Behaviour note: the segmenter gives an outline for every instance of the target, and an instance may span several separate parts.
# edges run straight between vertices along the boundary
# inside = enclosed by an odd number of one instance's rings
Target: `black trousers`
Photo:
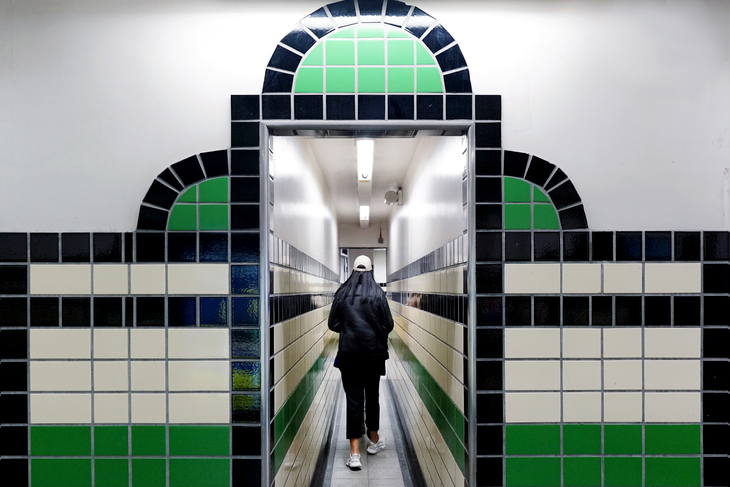
[[[347,369],[341,369],[342,382],[347,402],[346,433],[347,439],[356,439],[362,437],[363,414],[365,413],[367,432],[379,431],[379,417],[380,413],[379,400],[379,386],[380,376],[379,372]]]

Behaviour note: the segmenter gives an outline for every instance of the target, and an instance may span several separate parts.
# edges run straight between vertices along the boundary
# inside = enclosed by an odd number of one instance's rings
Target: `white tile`
[[[134,264],[129,267],[131,267],[131,294],[135,295],[156,294],[165,294],[165,264]]]
[[[30,361],[30,391],[66,392],[87,391],[91,391],[91,369],[89,361],[42,361],[44,362]]]
[[[130,330],[131,350],[131,358],[135,359],[148,358],[165,358],[165,329],[134,329]]]
[[[620,392],[610,393],[608,392],[604,394],[604,422],[642,422],[642,392]]]
[[[620,263],[604,263],[604,275],[603,292],[611,294],[616,293],[642,293],[642,264],[638,263],[634,264]]]
[[[229,361],[207,361],[199,360],[197,361],[168,361],[169,373],[169,391],[228,391],[230,382]]]
[[[548,328],[519,329],[515,328],[507,328],[505,331],[505,358],[560,358],[560,330]]]
[[[168,293],[173,294],[228,294],[230,291],[230,266],[227,264],[168,264]]]
[[[127,361],[94,361],[94,391],[128,391],[128,378],[129,374]]]
[[[601,291],[601,264],[563,264],[563,293],[570,294],[576,293],[581,294],[599,294]]]
[[[505,276],[504,280],[505,294],[513,294],[560,293],[560,264],[505,264],[504,269]]]
[[[544,361],[505,361],[505,390],[533,390],[538,391],[560,390],[560,362],[556,360]]]
[[[129,398],[128,394],[116,393],[104,393],[100,394],[94,394],[94,423],[129,423]]]
[[[88,329],[83,330],[77,329],[30,329],[30,359],[89,359],[91,355],[91,331]]]
[[[91,424],[91,394],[30,394],[30,423],[35,424]]]
[[[642,357],[642,328],[603,328],[603,357],[608,358],[638,358]]]
[[[129,293],[129,266],[124,264],[106,264],[102,265],[96,264],[93,267],[93,293],[97,295],[124,295]]]
[[[699,360],[647,360],[644,362],[645,390],[699,390],[701,387],[701,369]]]
[[[141,393],[133,394],[131,396],[131,419],[133,423],[147,424],[162,423],[166,423],[166,395],[163,393],[148,393],[150,394]]]
[[[230,423],[230,395],[226,393],[178,393],[169,395],[170,423],[182,424],[189,423]]]
[[[645,263],[645,293],[699,293],[702,291],[701,274],[701,263]]]
[[[60,294],[69,295],[86,295],[91,294],[91,264],[30,264],[30,295],[56,295]]]
[[[93,342],[94,348],[93,353],[95,359],[121,359],[128,358],[129,354],[128,347],[128,330],[124,329],[103,329],[95,328],[93,331]]]
[[[647,392],[645,395],[645,406],[646,422],[665,422],[669,423],[678,422],[699,422],[701,419],[701,396],[699,392],[680,393],[678,392]]]
[[[652,358],[700,358],[701,332],[700,328],[646,328],[645,333],[645,356]]]
[[[601,358],[601,329],[597,328],[563,328],[563,358]]]
[[[567,360],[563,362],[563,390],[601,390],[601,361],[590,361],[586,360],[576,361]]]
[[[150,360],[133,360],[131,363],[131,391],[166,391],[166,370],[164,361]]]
[[[563,394],[563,421],[568,422],[601,422],[601,392],[567,392]]]
[[[178,358],[182,359],[189,358],[217,358],[226,359],[230,357],[229,347],[230,349],[229,334],[228,329],[211,329],[199,328],[197,329],[169,329],[168,336],[168,349],[169,358],[173,359]]]
[[[538,422],[560,422],[560,393],[505,393],[505,415],[507,423]]]
[[[637,390],[642,388],[642,360],[606,360],[604,363],[604,388],[607,390]]]

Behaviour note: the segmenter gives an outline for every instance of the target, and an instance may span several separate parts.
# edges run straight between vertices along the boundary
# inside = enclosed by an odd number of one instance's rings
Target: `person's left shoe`
[[[351,454],[349,458],[347,459],[346,464],[351,470],[360,470],[362,465],[361,463],[360,454]]]

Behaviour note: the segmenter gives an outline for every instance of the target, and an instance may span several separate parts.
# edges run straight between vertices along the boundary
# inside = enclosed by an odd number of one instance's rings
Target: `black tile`
[[[205,179],[204,173],[199,163],[197,156],[191,156],[170,166],[174,171],[186,187]]]
[[[228,234],[222,233],[200,233],[200,262],[228,262]]]
[[[2,265],[0,268],[0,294],[28,294],[28,276],[27,265]]]
[[[454,39],[443,26],[439,24],[432,28],[427,35],[423,38],[423,42],[430,50],[433,53],[437,52],[454,42]],[[442,69],[443,72],[448,70]]]
[[[133,327],[134,325],[135,312],[134,311],[134,297],[124,297],[124,326],[129,327]]]
[[[728,395],[726,391],[721,393],[702,393],[703,398],[702,402],[703,408],[703,421],[708,422],[722,422],[727,423],[729,419],[730,404],[728,404]]]
[[[505,261],[532,261],[531,232],[505,232]]]
[[[231,205],[231,230],[259,230],[259,205]]]
[[[136,327],[153,326],[164,326],[165,322],[165,299],[162,297],[136,297]]]
[[[231,120],[259,120],[259,95],[231,95]],[[280,49],[277,45],[277,49]]]
[[[12,392],[27,392],[28,386],[27,370],[28,366],[27,362],[0,362],[0,385],[3,392],[9,391]]]
[[[255,147],[259,146],[259,122],[231,122],[231,141],[232,147]]]
[[[633,325],[638,326],[642,324],[642,300],[640,296],[616,296],[616,326],[622,326]]]
[[[357,22],[356,12],[353,0],[344,0],[329,4],[328,3],[327,7],[338,26],[350,25]]]
[[[382,18],[382,14],[383,0],[358,0],[358,6],[360,14],[360,23],[380,22]]]
[[[167,168],[156,177],[160,179],[179,191],[183,189],[182,185],[169,168]]]
[[[563,235],[563,259],[567,261],[589,261],[589,236],[588,232],[565,232]]]
[[[556,167],[552,164],[538,157],[533,156],[530,162],[525,178],[531,182],[539,186],[544,186],[547,180]]]
[[[472,120],[472,95],[446,95],[446,120]]]
[[[28,456],[28,442],[29,434],[27,426],[2,426],[0,433],[0,454],[4,456]],[[27,470],[24,472],[14,472],[20,475],[14,478],[20,479],[20,483],[27,485],[22,479],[27,478]],[[9,459],[3,459],[3,472],[5,476],[10,473],[5,471],[5,462]],[[13,485],[16,485],[16,481],[13,481]],[[15,477],[6,477],[11,479]],[[27,467],[27,463],[24,465]]]
[[[61,306],[62,312],[62,327],[89,327],[91,323],[91,298],[85,297],[63,297]]]
[[[467,69],[463,69],[461,70],[444,75],[444,85],[446,93],[472,93],[472,87],[470,79],[469,70]]]
[[[613,298],[610,296],[592,296],[591,299],[592,310],[591,315],[592,322],[590,323],[594,326],[611,326],[613,322]]]
[[[507,326],[531,326],[531,321],[532,310],[531,307],[531,298],[528,296],[505,296],[505,322]]]
[[[95,263],[117,263],[122,262],[121,245],[122,238],[120,233],[93,233],[93,258]]]
[[[62,262],[90,262],[90,235],[87,233],[62,233]]]
[[[477,232],[475,236],[476,238],[476,247],[475,252],[477,261],[483,262],[486,261],[502,261],[502,236],[501,232]]]
[[[563,299],[563,324],[567,326],[589,326],[589,296],[565,296]]]
[[[475,117],[477,121],[496,120],[501,120],[501,95],[475,95]]]
[[[24,330],[4,330],[0,332],[0,359],[28,359],[27,348],[28,343],[27,338],[27,332]]]
[[[443,120],[443,95],[417,95],[417,119],[422,120]]]
[[[708,391],[728,391],[728,368],[730,363],[727,361],[702,361],[703,368],[702,370],[703,390]]]
[[[640,261],[642,258],[642,236],[641,232],[616,232],[616,261]]]
[[[28,398],[27,394],[0,394],[0,423],[29,423],[28,410]],[[4,470],[5,466],[5,459],[3,459],[3,474],[5,475],[8,473]]]
[[[228,150],[216,150],[218,151],[213,151],[201,153],[200,155],[207,178],[219,177],[220,176],[225,176],[229,174],[228,167]]]
[[[477,293],[502,293],[502,268],[501,264],[476,264],[476,287]]]
[[[489,326],[493,325],[500,326],[502,325],[502,314],[503,310],[502,299],[501,297],[486,297],[480,296],[476,298],[476,317],[478,326]]]
[[[435,21],[435,19],[427,14],[422,10],[416,6],[413,11],[404,29],[419,39]]]
[[[194,297],[168,297],[168,326],[196,326],[196,315],[197,317],[196,300]]]
[[[259,158],[259,150],[231,150],[231,174],[236,175],[259,175],[259,167],[260,163]]]
[[[475,144],[477,148],[501,148],[501,123],[493,122],[495,123],[476,123],[475,134]]]
[[[295,72],[297,69],[302,59],[300,55],[293,52],[281,46],[276,46],[267,66],[268,67],[279,69],[286,71]]]
[[[414,95],[388,95],[388,120],[413,120],[415,115],[415,111],[414,107],[415,99]]]
[[[674,237],[674,261],[700,261],[700,232],[675,232]]]
[[[503,358],[503,331],[500,329],[477,329],[476,334],[476,352],[477,358]]]
[[[262,93],[287,93],[292,91],[293,80],[294,76],[292,74],[266,69]]]
[[[294,118],[297,120],[323,120],[323,95],[294,95]]]
[[[614,253],[613,232],[592,232],[592,255],[591,260],[596,261],[614,261]]]
[[[23,233],[0,233],[0,262],[27,262],[28,258],[27,251],[28,247],[27,240],[27,234]]]
[[[283,119],[287,120],[291,119],[291,99],[290,95],[262,95],[262,107],[263,119],[273,120],[274,119]]]
[[[27,327],[27,317],[28,305],[27,298],[17,298],[5,297],[0,299],[0,316],[2,316],[2,327]]]
[[[502,178],[498,177],[476,177],[475,190],[476,196],[475,201],[479,203],[489,202],[492,203],[502,203]]]
[[[503,390],[502,378],[503,374],[502,365],[503,361],[494,361],[496,360],[484,361],[481,360],[476,362],[476,386],[478,390]]]
[[[231,201],[236,203],[241,202],[251,202],[258,203],[260,196],[259,186],[260,186],[259,178],[247,177],[231,177]]]
[[[122,297],[94,297],[94,309],[93,313],[94,317],[94,327],[119,327],[123,326],[122,313]]]
[[[259,294],[259,267],[250,265],[235,265],[231,267],[231,289],[233,294]]]
[[[704,260],[709,261],[725,261],[730,260],[730,232],[704,232]]]
[[[261,455],[261,426],[234,426],[232,429],[232,454],[237,456],[240,455]]]
[[[199,310],[200,320],[200,326],[227,326],[229,321],[229,314],[228,299],[224,297],[201,297]]]
[[[727,487],[730,483],[730,459],[727,457],[703,457],[703,478],[705,487]]]
[[[358,120],[385,120],[385,95],[358,95]]]
[[[232,471],[233,487],[261,487],[261,474],[262,468],[260,459],[233,459],[232,464]]]
[[[461,68],[467,67],[466,61],[460,48],[458,45],[454,45],[445,51],[437,55],[436,59],[440,67],[442,72],[447,72]]]
[[[156,262],[161,263],[165,261],[165,233],[149,233],[145,232],[136,234],[136,262]]]
[[[503,485],[503,462],[502,458],[488,457],[476,459],[476,484],[479,486],[490,487]],[[479,442],[477,447],[479,449]]]
[[[130,263],[134,261],[134,233],[130,232],[126,232],[124,235],[124,262]]]
[[[477,394],[476,402],[477,416],[477,423],[503,423],[503,401],[504,395],[497,393],[491,393],[487,394]]]
[[[699,296],[674,296],[674,326],[699,326],[701,317],[700,298]]]
[[[167,262],[196,262],[197,258],[197,233],[170,233],[167,235],[168,245],[167,249],[168,255]]]
[[[479,425],[477,428],[477,455],[502,455],[503,451],[503,427],[500,425]],[[480,459],[477,459],[477,464],[481,466]],[[477,485],[485,485],[481,483]]]
[[[168,211],[145,206],[141,206],[137,226],[137,230],[158,230],[162,231],[166,229],[168,216],[169,215]]]
[[[59,298],[53,297],[31,297],[30,302],[30,314],[31,326],[59,326]]]
[[[671,326],[671,296],[646,296],[644,303],[644,324],[647,326]]]
[[[145,202],[169,210],[177,198],[179,193],[165,185],[155,180],[151,186],[143,200]]]
[[[730,292],[730,266],[727,264],[703,264],[703,292],[708,293],[726,293]]]
[[[519,178],[523,178],[525,174],[529,157],[529,154],[504,150],[504,175],[517,177]]]
[[[574,204],[580,202],[580,198],[574,186],[571,181],[567,181],[562,184],[549,191],[549,195],[553,203],[558,210]]]
[[[387,4],[384,21],[385,23],[401,27],[410,10],[410,5],[408,5],[403,2],[390,0]]]
[[[475,156],[475,172],[477,176],[488,175],[502,175],[501,160],[501,151],[497,150],[477,150]]]
[[[704,326],[728,326],[727,311],[730,307],[730,297],[726,296],[704,296]]]
[[[703,443],[703,453],[708,454],[723,454],[727,455],[729,452],[730,440],[730,425],[724,424],[719,425],[703,425],[702,429]]]
[[[306,53],[317,41],[305,30],[296,26],[294,26],[288,35],[281,39],[281,43],[291,47],[302,53]]]
[[[703,345],[702,349],[704,358],[719,358],[730,359],[730,349],[727,345],[730,341],[730,329],[726,328],[703,328]]]
[[[561,169],[557,169],[553,175],[548,181],[544,188],[549,191],[551,189],[561,182],[567,179],[567,176]]]
[[[334,29],[334,25],[325,11],[324,8],[320,8],[306,17],[300,20],[301,24],[309,29],[313,34],[319,38],[323,37]]]
[[[568,230],[587,229],[588,227],[587,220],[583,205],[578,205],[571,208],[559,211],[559,217],[562,230]]]
[[[233,233],[231,236],[231,262],[258,262],[260,259],[260,233]]]
[[[648,261],[671,261],[671,232],[645,232],[645,259]]]
[[[327,120],[355,120],[356,107],[354,95],[327,95],[325,100],[327,109]]]
[[[59,238],[58,234],[52,233],[32,233],[30,236],[30,252],[31,262],[59,262]]]
[[[476,204],[475,219],[476,229],[496,229],[498,230],[502,229],[502,205],[498,205]]]
[[[556,232],[534,232],[534,261],[560,261],[561,254],[560,249],[560,233]]]

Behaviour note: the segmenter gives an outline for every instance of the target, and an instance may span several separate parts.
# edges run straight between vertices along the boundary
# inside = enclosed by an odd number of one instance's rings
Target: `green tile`
[[[567,424],[563,426],[563,450],[564,454],[601,454],[601,425]]]
[[[414,41],[409,39],[405,40],[396,39],[396,40],[387,40],[387,49],[388,65],[414,65]]]
[[[604,453],[608,455],[635,454],[642,454],[642,425],[620,425],[612,424],[604,426]]]
[[[31,455],[36,456],[87,456],[91,455],[91,426],[33,426],[31,429]]]
[[[95,459],[94,463],[95,467],[94,474],[95,478],[94,487],[129,487],[129,461],[126,459]]]
[[[188,204],[175,204],[171,211],[168,222],[168,230],[197,230],[197,206]]]
[[[385,64],[385,40],[360,40],[357,44],[357,53],[358,65],[381,66]]]
[[[298,93],[323,93],[324,68],[319,68],[301,67],[298,72],[296,77],[295,92]]]
[[[551,202],[551,201],[545,193],[544,193],[539,189],[537,187],[533,186],[533,201],[536,202]]]
[[[638,457],[605,457],[604,461],[605,477],[604,485],[607,487],[638,487],[642,486],[642,458]]]
[[[506,455],[560,454],[560,426],[556,424],[540,425],[524,425],[508,424],[506,427]]]
[[[504,177],[504,202],[530,202],[530,192],[531,184],[523,180],[510,177]]]
[[[222,456],[229,455],[230,450],[229,446],[230,442],[230,426],[205,426],[171,425],[169,431],[170,451],[170,455],[175,456]]]
[[[505,217],[504,226],[507,230],[513,229],[531,229],[531,205],[527,204],[504,204]]]
[[[305,57],[301,63],[302,66],[322,66],[324,63],[324,44],[325,43],[321,42],[317,44],[307,52]]]
[[[211,179],[200,183],[199,192],[199,202],[216,203],[225,203],[229,202],[228,191],[228,186],[229,178],[225,177]]]
[[[560,229],[558,216],[552,204],[535,204],[533,208],[534,216],[534,229]]]
[[[701,484],[701,462],[699,457],[693,458],[682,457],[678,458],[664,457],[646,457],[646,487],[699,487]]]
[[[200,230],[228,230],[228,205],[208,204],[208,205],[199,205],[200,219]]]
[[[424,45],[419,42],[416,42],[416,60],[418,65],[435,65],[436,62],[432,54]]]
[[[358,67],[358,93],[385,93],[385,68],[381,67],[372,67],[366,68]]]
[[[92,483],[91,472],[91,459],[31,459],[31,487],[91,487]]]
[[[561,484],[561,467],[560,458],[542,457],[525,458],[506,458],[506,485],[509,487],[559,487]]]
[[[170,459],[170,487],[198,487],[202,486],[211,487],[229,487],[230,483],[230,459],[199,459]]]
[[[566,457],[564,460],[564,487],[601,487],[601,457]]]
[[[646,425],[645,430],[646,454],[697,454],[701,453],[700,425]]]
[[[129,454],[129,443],[128,438],[129,434],[127,426],[95,426],[94,431],[94,454],[97,456],[125,456]]]
[[[385,31],[384,27],[377,25],[369,25],[361,25],[357,30],[357,38],[381,38],[385,37]]]
[[[137,456],[164,456],[166,453],[166,430],[165,426],[151,425],[133,425],[131,434],[132,448],[132,455]]]
[[[339,40],[335,41],[331,40],[327,40],[325,49],[325,61],[327,66],[353,66],[355,63],[355,45],[354,41],[346,40]]]
[[[193,203],[197,202],[197,184],[196,186],[191,187],[178,197],[177,201],[178,203],[183,202]]]
[[[417,73],[417,93],[442,93],[443,89],[440,70],[436,67],[432,68],[425,68],[419,67],[416,69]]]
[[[326,92],[331,93],[355,93],[355,68],[334,68],[328,67],[326,70]]]
[[[414,93],[414,68],[395,67],[388,67],[388,93]]]
[[[166,459],[132,459],[132,487],[166,487]]]
[[[333,33],[328,36],[328,39],[353,38],[355,37],[355,31],[354,27],[350,27],[352,28],[347,28],[337,31]]]
[[[387,33],[387,37],[390,38],[404,38],[413,39],[413,37],[409,34],[399,29],[388,28]]]

